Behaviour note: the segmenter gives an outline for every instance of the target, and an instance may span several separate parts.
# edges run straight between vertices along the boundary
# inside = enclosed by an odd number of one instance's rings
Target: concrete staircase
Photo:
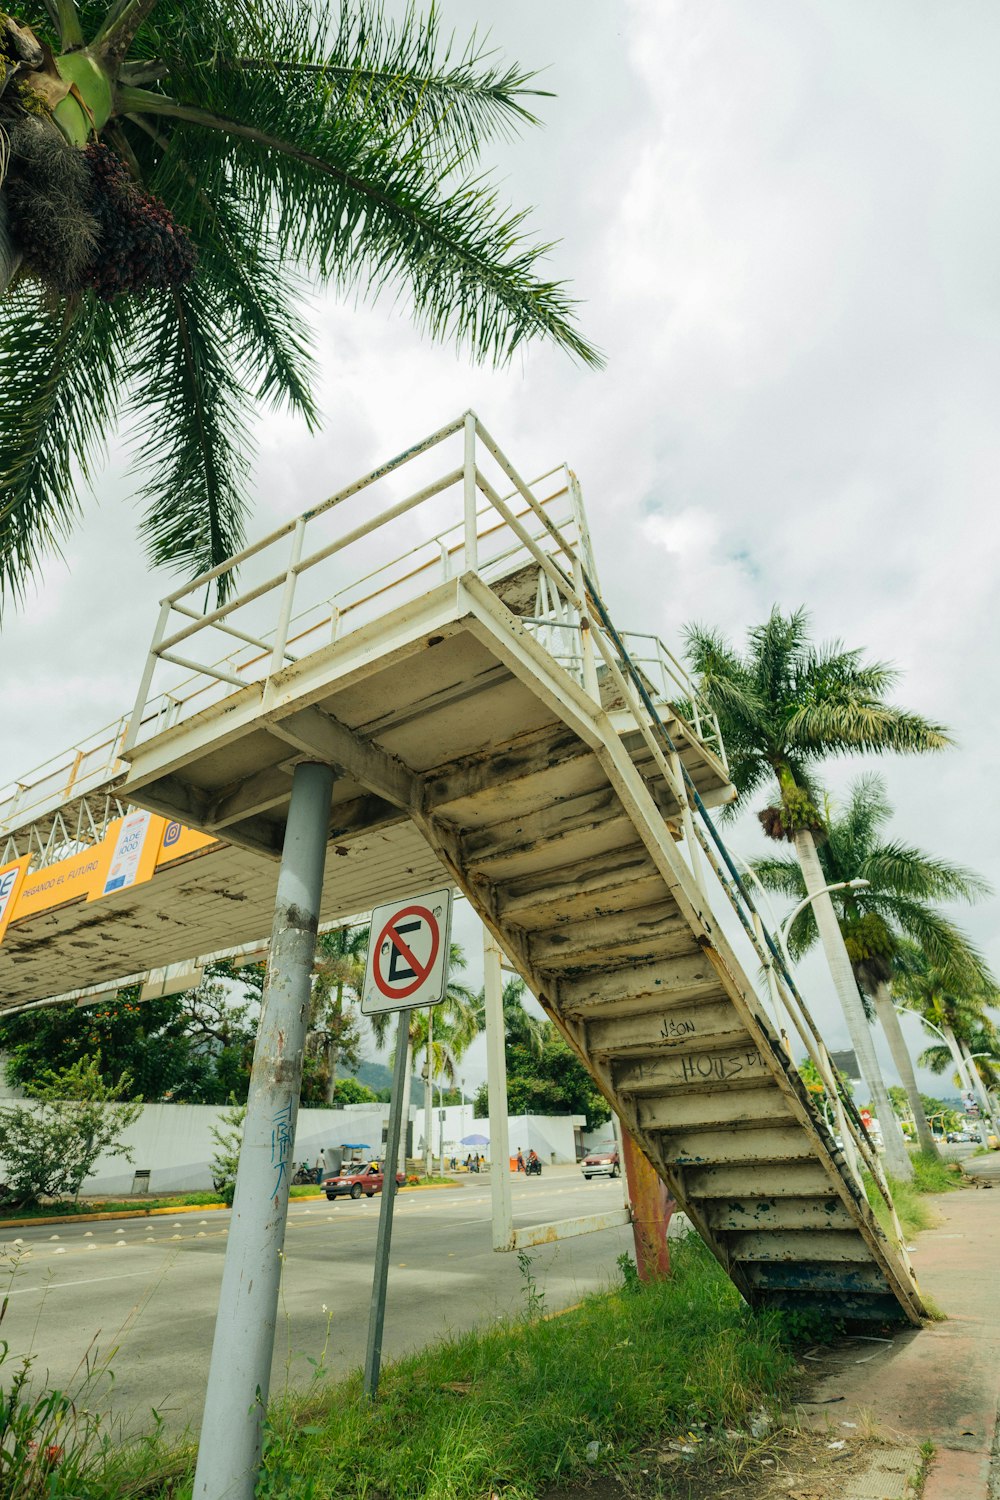
[[[443,871],[461,888],[571,1044],[747,1301],[873,1323],[920,1322],[924,1309],[896,1227],[895,1244],[880,1229],[852,1166],[858,1155],[884,1189],[877,1157],[828,1069],[828,1059],[789,976],[772,963],[767,982],[798,1056],[806,1049],[823,1072],[849,1161],[812,1101],[748,974],[774,954],[704,809],[732,795],[719,744],[692,685],[666,650],[630,657],[596,594],[585,516],[573,474],[547,499],[522,481],[472,412],[250,548],[265,579],[209,610],[204,577],[164,600],[124,753],[132,767],[121,796],[259,856],[280,854],[295,762],[306,758],[335,766],[323,909],[348,913],[432,887]],[[209,665],[162,730],[143,728],[154,676],[165,663],[191,668],[197,638],[222,628],[259,650],[237,669]],[[369,572],[348,553],[445,492],[459,496],[458,522],[396,565]],[[464,444],[459,468],[379,512],[370,495],[413,462],[456,440]],[[291,604],[311,578],[318,598],[330,596],[329,559],[344,552],[343,575],[363,577],[342,607],[290,636]],[[280,604],[275,632],[261,640],[257,613],[267,594]],[[335,539],[319,530],[317,551],[306,553],[305,532],[340,516]],[[740,958],[711,906],[713,899],[742,934]],[[266,931],[256,890],[240,920]],[[339,507],[361,506],[356,529]],[[570,503],[570,523],[555,509]]]
[[[678,812],[639,734],[620,736],[603,714],[601,744],[589,745],[562,727],[501,748],[488,769],[453,764],[424,780],[425,809],[418,817],[425,835],[579,1055],[731,1279],[750,1304],[808,1310],[852,1322],[918,1322],[923,1311],[913,1275],[885,1236],[709,909],[671,831]],[[689,741],[690,753],[704,779],[705,761]]]

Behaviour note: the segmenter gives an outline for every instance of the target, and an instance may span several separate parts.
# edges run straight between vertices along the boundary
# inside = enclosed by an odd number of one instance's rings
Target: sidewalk
[[[1000,1399],[1000,1153],[963,1163],[982,1185],[934,1197],[932,1201],[943,1222],[918,1236],[911,1257],[921,1287],[947,1316],[945,1321],[897,1337],[890,1343],[852,1342],[828,1354],[818,1350],[817,1372],[826,1368],[812,1399],[802,1407],[810,1422],[875,1424],[887,1435],[916,1448],[929,1438],[937,1449],[923,1493],[923,1500],[995,1500],[1000,1494],[1000,1471],[990,1474]]]

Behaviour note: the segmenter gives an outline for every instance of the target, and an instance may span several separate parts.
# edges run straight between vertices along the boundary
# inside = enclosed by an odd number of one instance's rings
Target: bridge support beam
[[[272,1362],[293,1153],[334,776],[329,765],[300,763],[295,769],[279,875],[268,971],[250,1083],[248,1104],[218,1310],[193,1495],[199,1500],[252,1500],[256,1486]]]
[[[668,1227],[675,1207],[675,1201],[647,1158],[627,1130],[622,1126],[621,1138],[632,1218],[636,1261],[639,1275],[642,1281],[655,1281],[669,1275]]]

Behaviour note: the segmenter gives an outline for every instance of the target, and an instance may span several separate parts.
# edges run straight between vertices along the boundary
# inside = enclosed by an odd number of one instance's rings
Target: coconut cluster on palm
[[[19,271],[34,278],[57,295],[69,296],[91,290],[104,299],[183,284],[193,275],[197,255],[190,236],[159,199],[142,188],[139,177],[99,134],[109,115],[110,93],[106,77],[82,52],[56,59],[31,30],[0,14],[0,122],[7,164],[5,183],[8,231],[20,257]]]
[[[146,510],[142,528],[151,559],[198,575],[230,557],[243,542],[254,421],[260,404],[284,403],[315,425],[310,331],[302,310],[309,286],[326,283],[371,300],[386,292],[431,336],[457,344],[479,359],[503,364],[533,338],[548,338],[587,363],[597,355],[574,326],[572,297],[539,266],[550,248],[525,238],[524,214],[505,208],[477,165],[485,143],[533,122],[531,74],[501,63],[475,39],[461,51],[440,36],[434,11],[389,22],[377,0],[348,0],[338,9],[300,0],[27,0],[16,15],[0,11],[0,516],[0,600],[22,592],[79,519],[78,482],[131,408]]]

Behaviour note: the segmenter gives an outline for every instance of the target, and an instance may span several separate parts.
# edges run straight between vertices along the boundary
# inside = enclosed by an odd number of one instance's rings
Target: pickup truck
[[[370,1198],[383,1189],[384,1173],[379,1163],[374,1161],[361,1168],[348,1167],[340,1173],[325,1178],[322,1183],[322,1187],[329,1201],[335,1201],[338,1196],[348,1196],[356,1200],[363,1195]],[[404,1173],[396,1172],[397,1187],[405,1184],[406,1179]]]

